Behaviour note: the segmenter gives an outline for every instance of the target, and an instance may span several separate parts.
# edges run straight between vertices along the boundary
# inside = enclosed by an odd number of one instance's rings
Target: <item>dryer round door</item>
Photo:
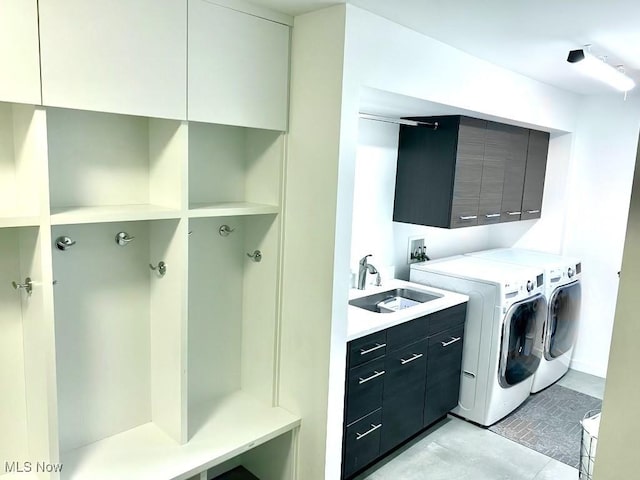
[[[501,346],[499,373],[499,383],[502,387],[507,388],[520,383],[534,374],[541,360],[543,347],[542,336],[544,321],[546,314],[546,302],[543,296],[539,294],[531,298],[512,305],[504,317]]]
[[[544,354],[546,360],[552,360],[569,351],[573,346],[577,336],[580,313],[581,295],[581,287],[579,281],[562,286],[556,289],[549,300],[549,307],[545,331]]]

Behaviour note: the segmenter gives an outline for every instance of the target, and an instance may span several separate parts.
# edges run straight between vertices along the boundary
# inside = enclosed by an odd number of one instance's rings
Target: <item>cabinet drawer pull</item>
[[[442,347],[446,347],[461,340],[461,337],[451,337],[451,340],[447,342],[441,342]]]
[[[485,217],[488,218],[496,218],[501,216],[501,214],[499,213],[496,213],[492,214],[486,214]]]
[[[380,424],[374,425],[376,424],[371,424],[371,428],[365,432],[361,434],[361,433],[356,432],[356,440],[359,440],[365,437],[371,433],[381,428],[382,424],[381,422]]]
[[[471,215],[469,216],[460,216],[459,219],[462,220],[470,220],[477,219],[477,215]]]
[[[507,215],[513,216],[514,215],[521,215],[522,212],[520,211],[515,211],[511,212],[507,212]]]
[[[377,343],[376,343],[374,347],[367,349],[361,349],[360,351],[360,355],[365,355],[381,348],[382,348],[386,347],[386,343],[381,343],[383,344]]]
[[[540,210],[538,209],[536,210],[527,210],[526,213],[531,214],[540,213]]]
[[[379,372],[378,371],[374,371],[374,374],[369,377],[365,378],[361,378],[360,376],[358,384],[360,385],[365,383],[376,378],[385,374],[386,372],[383,370]]]
[[[400,359],[401,364],[404,365],[420,358],[424,355],[422,354],[412,354],[412,357],[408,359]]]

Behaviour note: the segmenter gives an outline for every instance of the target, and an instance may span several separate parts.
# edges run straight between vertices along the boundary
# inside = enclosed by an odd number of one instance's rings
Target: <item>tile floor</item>
[[[356,478],[355,480],[577,480],[578,476],[577,470],[553,459],[502,437],[490,431],[455,417],[450,416],[446,419]],[[560,385],[600,398],[604,391],[604,379],[574,371],[570,371],[559,381]]]

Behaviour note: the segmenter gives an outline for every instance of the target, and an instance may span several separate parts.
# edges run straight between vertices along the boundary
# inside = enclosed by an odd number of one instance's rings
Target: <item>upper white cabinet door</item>
[[[98,1],[76,0],[39,0],[42,67],[43,101],[45,105],[107,112],[176,119],[186,119],[186,82],[187,0],[118,0]]]
[[[204,0],[189,0],[188,107],[188,120],[286,131],[287,125],[289,60],[289,27],[285,25],[216,5]]]
[[[38,32],[37,0],[0,0],[0,101],[20,103],[41,104]]]

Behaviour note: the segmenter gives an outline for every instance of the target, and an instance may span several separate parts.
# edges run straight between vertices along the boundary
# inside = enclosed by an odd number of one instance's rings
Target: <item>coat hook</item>
[[[262,259],[262,253],[260,250],[256,250],[252,253],[254,254],[248,253],[247,252],[247,256],[251,258],[254,262],[260,262]]]
[[[219,230],[219,234],[224,237],[228,236],[231,232],[232,233],[235,229],[230,228],[227,224],[220,226]]]
[[[149,264],[150,269],[154,271],[157,271],[159,276],[163,278],[166,273],[167,269],[167,265],[164,261],[160,261],[157,266],[153,266],[152,264]]]
[[[134,236],[129,236],[129,234],[125,232],[118,232],[115,238],[116,243],[120,246],[125,246],[135,238]]]
[[[15,290],[24,289],[29,296],[31,295],[33,290],[33,286],[31,278],[27,277],[24,282],[24,283],[21,284],[14,281],[12,281],[12,285]]]
[[[76,241],[72,240],[70,237],[66,236],[61,236],[56,239],[55,243],[57,248],[62,251],[66,251],[68,249],[72,246],[76,244]]]

